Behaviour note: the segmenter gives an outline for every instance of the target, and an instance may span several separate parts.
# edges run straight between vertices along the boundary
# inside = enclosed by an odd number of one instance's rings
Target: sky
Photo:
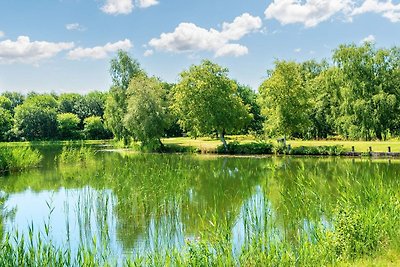
[[[365,41],[374,42],[377,47],[391,47],[400,45],[400,0],[212,0],[38,0],[34,1],[18,0],[0,0],[0,92],[15,91],[26,93],[31,91],[60,93],[69,92],[85,93],[95,90],[107,91],[110,86],[109,63],[119,49],[128,51],[133,58],[137,59],[146,72],[168,82],[179,82],[179,73],[204,59],[209,59],[229,69],[230,77],[256,90],[266,77],[267,70],[273,68],[275,60],[294,60],[299,62],[311,59],[330,59],[333,50],[341,44],[361,44]]]

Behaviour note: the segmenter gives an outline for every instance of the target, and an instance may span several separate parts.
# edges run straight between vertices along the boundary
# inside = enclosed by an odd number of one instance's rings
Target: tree
[[[262,133],[264,120],[265,120],[264,116],[261,115],[261,108],[257,102],[257,95],[249,86],[245,86],[238,83],[237,82],[238,94],[238,95],[246,106],[250,107],[249,111],[252,116],[252,118],[249,124],[244,128],[240,130],[241,133],[245,133],[246,134],[251,132],[259,134]]]
[[[303,137],[310,124],[308,117],[308,108],[309,106],[307,92],[304,88],[304,84],[300,66],[296,62],[276,61],[274,70],[270,72],[269,76],[262,84],[259,89],[259,103],[262,109],[262,113],[266,118],[264,126],[266,133],[270,136],[284,135],[290,137]]]
[[[11,113],[14,114],[14,110],[17,106],[22,104],[25,100],[25,98],[22,94],[15,92],[5,92],[1,94],[10,100],[12,104],[11,105]]]
[[[12,109],[12,103],[10,99],[4,96],[0,96],[0,108],[2,108],[6,110],[11,111]]]
[[[173,100],[172,109],[179,118],[179,123],[184,130],[188,131],[193,136],[217,132],[226,149],[225,133],[240,129],[250,121],[251,117],[248,111],[249,107],[245,106],[238,94],[237,84],[228,77],[228,70],[217,65],[208,60],[204,60],[200,65],[193,65],[188,70],[181,73],[179,83],[173,88]]]
[[[10,111],[1,107],[0,108],[0,141],[7,141],[7,137],[12,127],[13,123],[13,118]]]
[[[399,63],[399,49],[381,49],[377,50],[372,43],[366,43],[361,46],[351,45],[343,45],[334,51],[333,59],[343,78],[343,85],[340,89],[340,112],[338,118],[338,122],[340,123],[339,132],[350,138],[362,138],[369,140],[375,137],[381,140],[391,131],[395,131],[397,116],[400,110],[398,105],[400,80]]]
[[[151,144],[155,141],[160,144],[161,143],[160,139],[163,135],[166,127],[168,126],[167,119],[165,96],[165,91],[160,81],[155,77],[150,78],[143,74],[133,78],[130,83],[127,93],[128,93],[128,104],[127,113],[124,119],[124,125],[131,135],[145,146]]]
[[[14,119],[15,119],[15,131],[18,136],[27,140],[46,140],[55,138],[57,133],[57,112],[58,102],[50,95],[35,95],[28,98],[23,104],[16,107]]]
[[[101,139],[105,139],[110,138],[110,133],[106,128],[100,116],[92,116],[87,118],[84,121],[84,131],[86,138],[87,139],[96,140]]]
[[[76,114],[70,113],[62,113],[57,115],[57,127],[58,135],[62,140],[75,139],[79,138],[79,131],[78,133],[80,120],[79,118]]]
[[[117,55],[117,57],[111,60],[110,73],[113,83],[105,104],[105,113],[104,115],[107,127],[112,131],[115,137],[119,140],[123,139],[126,146],[129,138],[129,133],[122,123],[127,110],[126,90],[127,90],[130,80],[137,75],[144,73],[138,62],[130,57],[128,53],[120,50]]]

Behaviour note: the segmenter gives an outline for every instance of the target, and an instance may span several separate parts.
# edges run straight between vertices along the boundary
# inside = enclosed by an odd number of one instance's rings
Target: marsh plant
[[[0,146],[0,172],[9,171],[20,170],[32,167],[35,167],[39,165],[42,159],[42,155],[36,150],[29,147],[16,147]]]
[[[189,155],[127,154],[109,153],[95,159],[100,163],[82,168],[71,167],[66,176],[64,167],[55,169],[62,178],[55,182],[42,185],[45,192],[54,191],[58,200],[65,195],[64,214],[56,209],[52,216],[61,216],[66,219],[65,226],[66,234],[61,231],[52,236],[52,221],[45,221],[48,226],[40,226],[43,220],[23,232],[5,228],[5,237],[1,243],[0,265],[9,266],[220,266],[321,266],[353,263],[361,259],[372,259],[389,251],[399,251],[400,239],[400,187],[398,162],[341,159],[335,158],[244,158]],[[19,175],[17,184],[8,185],[6,181],[0,181],[0,185],[12,197],[13,191],[24,192],[24,186],[40,190],[35,181],[42,177]],[[15,224],[20,228],[26,227],[24,223]]]

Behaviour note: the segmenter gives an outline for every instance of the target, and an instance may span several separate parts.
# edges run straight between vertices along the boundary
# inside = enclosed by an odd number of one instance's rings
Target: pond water
[[[17,230],[27,236],[30,228],[41,231],[45,237],[60,246],[69,246],[75,251],[81,244],[92,245],[94,239],[116,257],[129,256],[181,247],[189,242],[211,239],[225,230],[232,245],[232,252],[236,255],[254,236],[266,236],[270,242],[286,241],[295,243],[299,235],[309,235],[311,240],[314,225],[322,225],[328,229],[332,227],[333,214],[337,201],[343,194],[342,189],[344,185],[357,189],[362,187],[364,179],[372,179],[377,175],[383,176],[388,186],[398,186],[400,167],[398,160],[380,160],[335,158],[223,157],[200,155],[142,154],[99,151],[92,158],[80,163],[61,163],[53,158],[59,151],[46,151],[46,157],[42,167],[0,177],[0,194],[3,199],[0,236]],[[45,226],[50,226],[50,232],[46,235]]]

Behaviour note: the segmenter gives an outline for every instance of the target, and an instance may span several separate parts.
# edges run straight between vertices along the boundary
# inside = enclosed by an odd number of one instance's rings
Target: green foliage
[[[38,166],[42,159],[42,155],[38,151],[33,149],[29,147],[4,147],[6,146],[0,148],[0,172],[9,171],[20,170],[32,167]]]
[[[84,120],[84,133],[87,139],[91,140],[95,140],[106,139],[110,137],[110,133],[106,128],[101,118],[101,117],[96,116],[92,116],[87,118]]]
[[[273,152],[273,147],[274,147],[272,143],[263,142],[259,142],[247,143],[241,144],[237,142],[231,142],[227,144],[227,148],[226,150],[224,146],[219,146],[217,149],[217,153],[228,154],[236,154],[253,155],[272,154]]]
[[[193,136],[208,134],[214,132],[218,132],[224,144],[225,142],[224,137],[225,133],[241,129],[250,121],[251,117],[248,111],[249,107],[245,106],[238,94],[237,84],[228,77],[228,70],[205,59],[200,65],[190,67],[189,70],[182,72],[179,83],[173,89],[173,96],[172,109],[179,119],[178,122],[184,130],[189,132]]]
[[[242,101],[244,105],[250,107],[249,112],[252,116],[250,123],[240,130],[240,133],[248,134],[249,133],[261,134],[263,131],[263,125],[265,118],[261,114],[261,108],[259,104],[257,102],[257,94],[253,90],[251,87],[242,85],[238,83],[237,84],[238,94]]]
[[[89,147],[83,146],[79,147],[71,146],[64,146],[62,149],[61,153],[56,157],[56,161],[60,163],[67,164],[82,163],[86,163],[91,160],[93,160],[95,154],[94,150]]]
[[[284,135],[288,137],[300,137],[304,135],[310,124],[308,116],[308,111],[309,105],[307,92],[304,88],[304,83],[300,66],[296,62],[276,61],[274,70],[270,72],[269,78],[263,82],[259,89],[259,102],[262,108],[262,113],[266,118],[265,124],[264,128],[268,136],[277,136]]]
[[[7,98],[11,101],[11,108],[12,114],[14,114],[14,110],[17,106],[22,104],[25,100],[25,97],[21,94],[17,92],[5,92],[1,94],[1,95]]]
[[[385,139],[389,132],[397,131],[396,120],[399,109],[398,100],[400,96],[398,89],[400,85],[399,61],[400,57],[398,48],[377,50],[371,43],[366,43],[362,46],[350,45],[343,45],[334,51],[333,59],[338,68],[343,79],[342,85],[339,88],[338,100],[339,108],[336,119],[336,126],[339,133],[349,138],[370,140],[372,138]]]
[[[124,145],[127,145],[130,138],[128,131],[124,126],[123,120],[127,110],[127,96],[126,92],[132,78],[144,74],[144,72],[137,61],[131,58],[127,52],[120,50],[116,58],[112,59],[110,63],[110,74],[113,82],[113,86],[110,89],[105,105],[105,112],[104,116],[107,126],[112,132],[117,140],[124,140]]]
[[[12,110],[12,103],[10,99],[4,96],[0,95],[0,108],[10,111]]]
[[[145,75],[140,75],[132,79],[127,91],[128,97],[128,105],[127,112],[124,118],[124,125],[134,139],[140,141],[145,146],[155,141],[159,141],[164,134],[165,129],[168,124],[167,120],[165,96],[166,92],[157,78],[150,78]]]
[[[6,141],[13,124],[13,119],[12,115],[10,111],[0,107],[0,141]]]
[[[336,146],[304,146],[292,148],[289,152],[289,154],[294,155],[326,155],[337,156],[341,155],[344,151],[343,146],[338,146],[334,145]]]
[[[57,115],[57,127],[59,138],[63,140],[71,140],[79,138],[79,126],[80,120],[78,116],[74,114],[70,113],[62,113]]]
[[[23,104],[18,106],[15,110],[15,129],[17,136],[18,136],[27,140],[45,140],[54,139],[57,135],[57,112],[56,110],[58,105],[56,100],[51,95],[38,95],[27,99]]]

